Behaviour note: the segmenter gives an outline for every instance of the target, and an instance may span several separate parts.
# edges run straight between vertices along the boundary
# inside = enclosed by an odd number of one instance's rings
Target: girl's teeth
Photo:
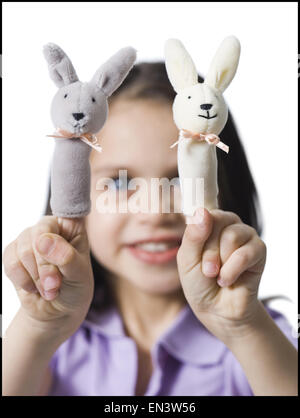
[[[153,252],[161,252],[165,251],[170,248],[175,246],[175,243],[171,243],[171,242],[169,243],[147,243],[137,244],[136,247],[140,248],[146,251]]]

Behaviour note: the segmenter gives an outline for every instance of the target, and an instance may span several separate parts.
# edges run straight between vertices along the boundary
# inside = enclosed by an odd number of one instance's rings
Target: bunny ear
[[[43,52],[47,62],[51,79],[52,79],[58,88],[59,88],[72,83],[78,81],[77,75],[71,61],[63,50],[57,45],[53,43],[47,43],[43,48]]]
[[[182,43],[176,39],[168,39],[165,44],[165,63],[168,76],[171,83],[174,89],[177,93],[184,88],[189,87],[193,85],[198,84],[198,74],[194,62]]]
[[[236,72],[239,61],[240,53],[240,43],[238,39],[233,36],[229,36],[223,40],[213,59],[207,75],[204,82],[212,87],[217,89],[223,93],[232,80]]]
[[[110,96],[121,84],[126,77],[133,66],[136,59],[136,50],[131,47],[125,47],[120,50],[105,62],[96,72],[91,81],[93,83],[100,89],[103,91],[106,96]]]

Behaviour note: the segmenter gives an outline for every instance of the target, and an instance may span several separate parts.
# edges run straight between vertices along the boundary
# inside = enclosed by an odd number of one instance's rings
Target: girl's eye
[[[92,102],[96,102],[95,98],[93,96],[92,98]]]
[[[191,96],[188,96],[188,99],[191,99]]]
[[[118,177],[119,178],[113,178],[113,180],[115,184],[117,190],[126,190],[128,187],[128,178],[126,183],[126,180]]]
[[[69,95],[67,94],[65,94],[64,97],[65,98]]]

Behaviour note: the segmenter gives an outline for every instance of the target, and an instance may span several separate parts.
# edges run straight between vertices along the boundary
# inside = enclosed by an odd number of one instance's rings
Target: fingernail
[[[47,291],[55,289],[59,287],[59,281],[57,277],[47,276],[44,280],[43,286],[45,291]]]
[[[218,272],[218,265],[216,263],[212,262],[204,262],[202,270],[204,275],[216,275]]]
[[[50,300],[54,299],[57,295],[58,292],[56,291],[45,291],[44,294],[44,296],[46,300]]]
[[[56,241],[48,236],[40,236],[37,242],[37,248],[40,253],[45,254],[49,254],[49,253],[54,246]]]

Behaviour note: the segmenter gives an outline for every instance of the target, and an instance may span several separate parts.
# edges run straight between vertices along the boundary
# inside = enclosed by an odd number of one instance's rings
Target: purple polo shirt
[[[248,396],[253,394],[246,377],[239,363],[229,349],[200,323],[187,304],[181,311],[170,326],[154,345],[151,352],[154,369],[145,395],[200,396],[208,395],[223,396],[233,395]],[[57,396],[61,395],[74,396],[90,395],[106,396],[135,395],[138,361],[136,344],[133,339],[125,335],[122,319],[117,309],[113,307],[103,313],[96,315],[89,315],[76,332],[60,346],[53,356],[50,362],[50,367],[52,371],[52,384],[48,395]],[[270,315],[290,341],[297,347],[297,339],[292,336],[292,329],[288,322],[280,313],[267,308]]]

